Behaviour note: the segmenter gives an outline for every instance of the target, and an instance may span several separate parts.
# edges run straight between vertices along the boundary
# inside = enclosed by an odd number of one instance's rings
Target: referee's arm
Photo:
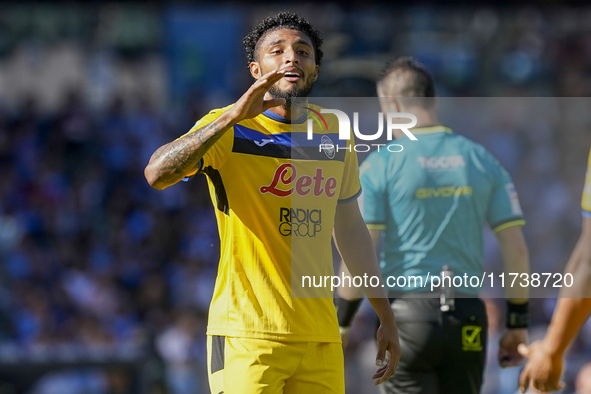
[[[498,357],[501,368],[521,365],[524,361],[524,357],[516,350],[520,344],[526,344],[528,340],[527,328],[529,321],[528,303],[529,299],[529,288],[520,286],[507,286],[506,291],[507,306],[506,323],[507,330],[500,339]],[[495,234],[501,248],[506,276],[512,278],[510,274],[518,274],[518,278],[522,278],[520,274],[526,274],[529,279],[530,270],[528,249],[522,232],[521,225],[516,225],[505,227],[501,229],[495,229]]]
[[[527,248],[523,234],[521,224],[494,231],[501,249],[506,277],[510,278],[509,273],[515,274],[516,273],[520,275],[524,273],[529,277],[530,269],[528,248]],[[529,299],[529,287],[515,286],[506,286],[505,288],[507,301],[516,304],[525,304]]]

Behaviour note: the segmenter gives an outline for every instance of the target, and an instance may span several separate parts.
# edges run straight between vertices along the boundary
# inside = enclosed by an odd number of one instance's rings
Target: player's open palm
[[[383,383],[393,376],[397,367],[401,355],[401,351],[397,327],[395,323],[389,324],[381,324],[377,332],[378,353],[376,359],[376,364],[379,368],[372,377],[372,379],[379,379],[374,383],[378,385]]]
[[[250,119],[255,117],[270,108],[285,104],[285,99],[280,98],[265,100],[265,94],[270,88],[284,76],[285,72],[274,70],[262,76],[250,87],[234,105],[231,109],[234,118],[237,122],[246,119]]]

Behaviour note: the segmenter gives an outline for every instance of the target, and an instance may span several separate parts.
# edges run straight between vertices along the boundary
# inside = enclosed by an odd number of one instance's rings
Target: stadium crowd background
[[[208,392],[205,371],[205,333],[207,310],[217,269],[219,243],[213,211],[202,177],[160,192],[150,188],[143,176],[143,169],[154,149],[186,132],[207,110],[233,103],[250,84],[240,40],[252,22],[280,7],[276,5],[216,6],[63,3],[0,5],[0,316],[0,392],[47,394],[160,393],[183,394]],[[385,61],[395,55],[414,55],[434,73],[440,96],[477,97],[583,97],[591,95],[591,8],[468,8],[361,6],[349,8],[329,3],[292,6],[324,33],[325,58],[314,96],[375,96],[373,80]],[[524,230],[529,244],[533,272],[561,272],[580,231],[580,198],[591,137],[590,100],[560,98],[553,101],[564,115],[560,126],[523,118],[518,128],[503,127],[502,119],[489,129],[465,130],[467,135],[488,147],[512,174],[528,223]],[[369,372],[374,321],[369,313],[360,313],[347,350],[348,391],[373,393]],[[488,302],[491,336],[484,394],[508,394],[516,392],[518,369],[501,370],[497,367],[495,342],[504,325],[501,294],[491,293]],[[591,353],[591,327],[588,323],[569,357],[566,378],[572,393],[575,375]],[[532,340],[543,335],[553,307],[553,299],[532,299]],[[485,256],[487,270],[500,270],[500,255],[489,232]]]

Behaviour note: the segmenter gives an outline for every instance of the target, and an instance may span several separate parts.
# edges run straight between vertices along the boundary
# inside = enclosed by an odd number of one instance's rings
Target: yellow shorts
[[[341,343],[293,342],[284,342],[256,339],[215,336],[207,336],[208,372],[211,394],[345,394],[344,374],[344,361]]]

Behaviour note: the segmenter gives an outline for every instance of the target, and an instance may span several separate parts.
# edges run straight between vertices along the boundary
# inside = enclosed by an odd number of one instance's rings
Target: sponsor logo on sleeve
[[[518,195],[515,189],[514,183],[510,183],[505,185],[506,190],[510,200],[510,202],[512,214],[517,215],[521,215],[523,214],[519,201]]]

